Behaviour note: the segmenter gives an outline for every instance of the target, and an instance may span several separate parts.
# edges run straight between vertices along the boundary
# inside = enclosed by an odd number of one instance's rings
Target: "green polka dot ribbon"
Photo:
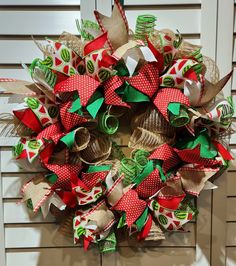
[[[101,132],[105,133],[110,135],[115,133],[118,130],[119,126],[119,120],[114,116],[109,114],[109,112],[102,112],[104,113],[100,113],[98,117],[98,127]]]
[[[144,14],[137,17],[136,24],[135,34],[135,38],[141,40],[145,40],[147,35],[148,35],[154,31],[155,24],[156,20],[156,17],[152,15],[148,14]]]

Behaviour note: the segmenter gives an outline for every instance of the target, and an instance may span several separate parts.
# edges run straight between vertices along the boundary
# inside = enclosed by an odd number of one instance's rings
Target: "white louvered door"
[[[230,143],[230,147],[235,159],[228,172],[225,178],[217,181],[223,187],[219,190],[214,191],[213,200],[214,205],[213,208],[213,227],[212,231],[213,247],[212,246],[213,254],[213,260],[221,255],[227,266],[236,266],[236,132],[231,136]],[[218,23],[217,54],[217,63],[223,75],[234,69],[232,81],[225,87],[225,95],[232,95],[233,97],[234,104],[236,104],[236,50],[235,42],[236,26],[236,18],[235,14],[236,2],[235,0],[219,0]],[[220,233],[224,227],[225,235],[225,246],[221,245]],[[235,115],[233,124],[236,125]]]
[[[185,227],[191,232],[183,234],[179,233],[169,235],[162,243],[151,246],[147,241],[142,248],[128,247],[128,243],[120,243],[119,253],[101,256],[94,249],[85,254],[82,248],[73,246],[72,239],[67,239],[57,233],[58,238],[55,237],[57,227],[52,216],[43,221],[40,215],[34,218],[29,217],[25,205],[15,205],[20,197],[18,192],[21,185],[27,177],[32,177],[34,173],[22,173],[11,160],[11,147],[16,140],[7,138],[0,138],[1,153],[0,170],[1,170],[0,211],[0,266],[42,266],[46,265],[55,266],[100,265],[108,266],[139,265],[198,265],[202,266],[209,265],[224,265],[224,254],[220,260],[214,250],[225,249],[225,242],[212,237],[220,230],[219,225],[223,223],[222,234],[225,227],[229,231],[231,226],[235,234],[228,233],[226,252],[231,261],[229,265],[236,265],[236,222],[227,222],[227,226],[223,224],[225,217],[219,221],[216,219],[219,212],[213,203],[224,197],[224,192],[203,192],[198,202],[198,206],[200,213],[197,221],[190,223]],[[31,39],[32,34],[36,40],[43,40],[44,36],[51,37],[56,37],[64,30],[77,34],[75,19],[79,17],[93,19],[93,11],[96,7],[100,12],[109,15],[112,7],[112,0],[0,0],[0,77],[15,78],[19,79],[30,80],[29,75],[20,67],[21,63],[29,64],[34,58],[43,56]],[[136,16],[140,14],[150,13],[157,16],[157,28],[163,28],[178,29],[184,37],[194,43],[203,45],[205,54],[219,61],[221,69],[226,70],[223,59],[218,56],[217,43],[221,41],[218,28],[227,22],[219,23],[219,6],[225,4],[230,5],[230,1],[225,0],[125,0],[125,8],[130,28],[134,29]],[[228,183],[228,195],[227,202],[228,206],[234,205],[236,193],[233,168],[227,177]],[[10,110],[14,104],[9,104],[6,97],[0,97],[0,113]],[[233,213],[226,217],[228,221],[236,221],[236,206]],[[232,137],[231,142],[236,144],[236,138]],[[232,67],[232,59],[230,63]]]

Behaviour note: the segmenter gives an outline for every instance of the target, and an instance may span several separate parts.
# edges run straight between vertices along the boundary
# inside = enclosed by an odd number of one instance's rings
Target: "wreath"
[[[85,20],[77,24],[81,38],[65,32],[56,40],[46,39],[47,45],[34,41],[44,54],[44,59],[36,58],[29,67],[24,66],[32,77],[33,83],[17,80],[1,79],[1,86],[5,88],[5,92],[24,96],[24,102],[13,109],[14,130],[20,138],[13,150],[14,158],[21,168],[39,173],[21,188],[22,200],[34,213],[41,212],[44,218],[51,212],[60,223],[59,230],[67,234],[73,233],[75,244],[82,240],[86,250],[91,243],[97,243],[101,252],[115,251],[116,247],[116,235],[118,231],[125,230],[139,240],[160,240],[165,238],[165,231],[185,231],[183,225],[194,219],[197,213],[194,201],[202,190],[214,188],[212,181],[226,169],[232,157],[228,151],[225,137],[230,134],[231,121],[234,111],[232,98],[223,99],[220,92],[230,78],[232,73],[219,80],[219,72],[213,60],[202,55],[200,46],[191,44],[183,39],[180,33],[175,34],[170,30],[154,30],[156,19],[153,15],[141,15],[137,17],[135,32],[129,29],[125,14],[118,0],[116,0],[111,18],[94,11],[98,24]]]

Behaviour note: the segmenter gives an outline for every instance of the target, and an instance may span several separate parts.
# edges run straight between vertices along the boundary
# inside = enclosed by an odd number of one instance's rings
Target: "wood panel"
[[[233,222],[234,221],[236,222],[236,197],[232,198],[232,197],[228,198],[227,199],[227,221]]]
[[[20,224],[27,223],[44,223],[55,222],[55,218],[50,214],[44,219],[41,213],[40,212],[36,214],[35,214],[28,209],[25,203],[21,203],[18,201],[14,201],[12,202],[4,202],[3,204],[4,218],[4,223],[7,224],[13,224],[22,223]]]
[[[236,173],[234,172],[228,172],[227,175],[227,196],[235,196],[236,198],[236,184],[235,186],[236,182]]]
[[[7,27],[0,27],[0,35],[60,35],[63,31],[67,31],[74,34],[78,34],[75,22],[76,19],[80,19],[80,14],[79,9],[72,11],[63,11],[59,10],[55,11],[42,10],[14,11],[6,11],[0,10],[0,25],[7,25]]]
[[[230,165],[228,169],[230,172],[235,171],[236,171],[236,160],[235,160],[231,162]],[[234,148],[231,148],[231,152],[234,158],[236,158],[236,148],[232,147]]]
[[[144,6],[146,7],[141,9],[143,10],[134,9],[127,9],[126,11],[126,15],[128,19],[129,27],[134,30],[135,29],[136,19],[138,15],[142,14],[146,14],[146,13],[155,15],[157,18],[157,28],[161,29],[164,28],[168,28],[173,30],[177,29],[183,34],[187,34],[200,33],[200,28],[201,10],[199,9],[160,9],[153,7],[148,8],[148,6]],[[191,23],[186,23],[186,21],[191,21]]]
[[[6,265],[5,260],[5,243],[4,226],[4,216],[3,207],[2,190],[2,181],[1,164],[1,159],[0,161],[0,179],[1,177],[0,184],[0,239],[1,237],[0,246],[0,264],[3,266],[5,266]],[[0,160],[1,158],[1,152],[0,153]],[[0,150],[1,151],[1,147]]]
[[[14,67],[8,68],[10,67],[6,67],[4,68],[0,68],[0,76],[6,78],[20,79],[22,80],[29,81],[31,82],[32,80],[30,76],[26,70],[25,69],[21,69]]]
[[[46,247],[51,247],[55,246],[60,247],[69,246],[73,246],[73,241],[72,237],[66,237],[57,231],[58,227],[54,224],[26,224],[24,225],[20,224],[18,225],[12,225],[5,227],[5,244],[6,248],[23,248]],[[159,242],[150,242],[146,241],[142,244],[145,246],[182,246],[191,247],[195,246],[195,223],[188,223],[185,228],[190,232],[185,233],[181,232],[172,234],[170,233],[167,235],[166,240]],[[127,246],[127,245],[133,246],[137,246],[137,241],[131,241],[129,244],[125,241],[119,244],[119,246]]]
[[[195,4],[199,4],[202,2],[199,0],[157,0],[159,1],[153,0],[149,0],[145,1],[145,3],[141,1],[137,0],[124,0],[124,5],[126,6],[133,5],[137,6],[142,5],[174,5],[178,5]]]
[[[235,246],[235,251],[236,249],[236,222],[229,222],[231,223],[227,223],[227,238],[226,245],[229,246]]]
[[[43,58],[43,54],[42,53],[36,45],[33,40],[1,40],[0,43],[0,64],[16,64],[27,63],[31,63],[34,58]],[[44,44],[47,42],[43,42],[41,41],[40,43]]]
[[[86,252],[84,252],[83,248],[77,247],[73,247],[69,248],[49,248],[31,249],[11,250],[6,252],[6,258],[7,266],[15,266],[17,261],[17,266],[35,266],[33,265],[42,266],[48,265],[53,266],[95,266],[100,265],[100,257],[97,250],[94,248]]]
[[[20,169],[16,163],[15,160],[12,159],[12,153],[11,148],[3,148],[1,152],[1,163],[2,167],[1,169],[2,173],[10,173],[25,172],[25,170]]]
[[[236,133],[231,136],[230,144],[231,142],[233,154],[235,159],[231,167],[230,168],[230,172],[228,172],[227,179],[227,222],[226,226],[227,230],[227,237],[226,246],[227,244],[226,253],[226,266],[234,266],[236,263],[236,204],[236,166],[236,151],[235,147],[236,143]],[[236,69],[235,65],[236,61],[236,38],[235,34],[236,30],[236,24],[235,20],[236,10],[234,5],[234,28],[231,34],[233,35],[233,41],[232,46],[233,44],[232,58],[231,63],[232,61],[232,67],[234,71],[232,80],[231,93],[233,93],[233,100],[235,104],[236,98],[235,92],[236,88]],[[234,129],[236,124],[234,121]],[[236,114],[233,116],[236,117]],[[233,2],[236,3],[236,1]],[[232,11],[233,14],[233,8]]]
[[[173,265],[177,266],[186,265],[193,265],[195,260],[195,248],[159,248],[161,247],[155,248],[145,248],[133,249],[126,247],[119,248],[119,253],[103,255],[103,266],[111,266],[146,265],[159,265],[158,262],[161,262],[161,265],[166,265],[168,266]]]
[[[30,224],[26,226],[19,225],[15,227],[11,226],[5,227],[5,248],[26,248],[47,247],[56,247],[73,246],[73,239],[70,237],[66,237],[57,231],[57,227],[53,224]]]
[[[229,266],[234,266],[236,263],[236,160],[234,160],[233,164],[230,168],[230,172],[228,172],[227,181],[227,220],[228,222],[226,226],[227,226],[227,240],[226,245],[228,246],[226,249],[226,265]],[[236,97],[235,93],[236,87],[236,69],[235,65],[236,61],[236,37],[234,34],[233,42],[233,56],[232,60],[233,64],[233,68],[234,72],[233,71],[232,86],[233,98],[234,104],[236,101]],[[236,158],[235,154],[236,150],[235,151],[236,139],[236,133],[234,133],[231,137],[230,142],[233,146],[232,150],[234,154],[234,158]],[[235,18],[234,21],[234,33],[236,32],[236,27]],[[236,14],[234,10],[234,18]],[[236,124],[234,121],[234,129]],[[236,117],[236,114],[233,116]]]
[[[235,132],[231,135],[230,140],[230,144],[235,145],[236,143],[236,132]],[[236,122],[233,123],[234,130],[236,128],[235,125],[236,127]]]
[[[226,252],[226,266],[235,266],[236,258],[236,249],[232,247],[227,247]]]
[[[37,1],[39,0],[20,0],[22,1],[16,0],[1,0],[0,5],[1,6],[67,6],[80,5],[80,0],[43,0]]]
[[[232,84],[232,91],[235,91],[236,89],[236,67],[233,67],[233,71]]]
[[[32,173],[26,174],[22,174],[18,173],[16,174],[3,174],[2,177],[2,198],[4,199],[8,199],[15,198],[13,199],[19,198],[17,199],[21,198],[20,193],[20,189],[24,183],[31,179],[32,178],[38,174],[30,174]]]
[[[42,53],[36,45],[33,40],[1,40],[0,43],[0,64],[19,64],[24,63],[28,64],[32,62],[34,58],[43,58],[43,54]],[[200,40],[197,35],[196,38],[186,38],[186,41],[188,41],[194,44],[200,44]],[[1,69],[0,70],[0,76],[3,77],[5,76]],[[40,43],[44,44],[47,42],[40,40]],[[11,70],[11,74],[15,75],[14,74],[14,70]]]
[[[235,47],[236,41],[236,36],[234,36],[233,41],[233,60],[231,61],[236,62],[236,45]]]

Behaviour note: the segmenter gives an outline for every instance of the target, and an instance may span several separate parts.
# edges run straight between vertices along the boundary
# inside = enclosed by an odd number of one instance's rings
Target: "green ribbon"
[[[138,219],[137,219],[135,223],[139,232],[141,231],[145,224],[147,220],[148,214],[148,209],[147,207]]]
[[[126,157],[121,160],[120,173],[123,173],[124,175],[124,182],[123,180],[124,185],[128,185],[132,184],[139,173],[139,172],[136,161],[130,158],[129,158]]]
[[[102,105],[104,101],[104,98],[101,92],[97,91],[96,91],[89,100],[87,105],[86,108],[89,113],[92,117],[93,118],[95,118]],[[78,94],[75,94],[74,96],[74,100],[70,109],[69,112],[74,113],[76,113],[80,115],[83,115],[81,102]]]
[[[75,130],[74,130],[70,132],[64,136],[60,139],[69,149],[72,149],[73,145],[74,147],[75,137]]]
[[[101,172],[105,171],[109,171],[111,169],[112,165],[110,164],[108,165],[90,165],[87,171],[87,173]]]
[[[181,127],[189,123],[190,121],[190,119],[187,111],[185,107],[181,104],[176,102],[177,103],[169,103],[168,108],[168,112],[169,116],[170,124],[175,127]]]
[[[124,157],[125,159],[125,156],[121,148],[116,142],[112,141],[112,158],[116,159],[116,158],[120,160],[121,161]]]
[[[57,75],[46,65],[44,65],[42,60],[38,58],[34,59],[29,68],[29,72],[32,78],[33,78],[34,71],[36,67],[39,68],[44,75],[43,80],[52,88],[54,88],[55,85],[57,80]]]
[[[75,94],[74,96],[74,100],[70,109],[69,112],[74,113],[76,113],[80,115],[83,115],[81,102],[79,97],[78,94]]]
[[[98,242],[100,252],[103,253],[114,252],[116,249],[117,243],[116,236],[114,232],[113,232],[106,237],[106,238],[99,241]]]
[[[124,227],[126,224],[126,214],[127,213],[123,212],[122,213],[117,226],[118,229]]]
[[[98,129],[102,132],[110,135],[115,133],[118,130],[119,126],[119,121],[115,116],[111,115],[106,111],[107,112],[103,112],[98,115]]]
[[[230,125],[232,122],[232,118],[235,112],[235,104],[234,104],[232,96],[228,96],[227,98],[227,102],[228,102],[230,106],[229,105],[226,109],[225,104],[219,105],[218,104],[217,109],[220,109],[221,114],[220,119],[220,123],[224,126],[230,126]]]
[[[176,144],[175,147],[179,149],[193,149],[200,145],[200,155],[203,159],[204,158],[212,159],[216,157],[218,153],[217,150],[213,144],[212,144],[210,139],[207,133],[206,129],[205,129],[202,131],[196,136],[191,137],[183,139]]]
[[[114,68],[117,72],[116,75],[119,76],[129,76],[129,71],[124,62],[120,60]]]
[[[137,186],[149,175],[153,172],[154,168],[153,163],[153,161],[149,161],[146,165],[142,172],[135,178],[134,182],[136,185]]]
[[[120,4],[124,7],[124,0],[120,0]]]
[[[121,160],[121,165],[120,172],[125,174],[124,175],[124,181],[123,181],[125,185],[128,185],[133,183],[138,186],[154,169],[153,165],[153,161],[149,161],[147,157],[149,156],[149,153],[143,150],[138,150],[134,152],[133,157],[134,158],[126,158],[126,157]]]
[[[86,107],[87,111],[89,112],[93,119],[94,118],[95,118],[102,105],[104,101],[104,98],[101,92],[97,91],[96,91],[90,99],[87,106]]]
[[[180,206],[177,210],[181,211],[181,210],[185,211],[189,213],[192,213],[193,217],[196,217],[198,213],[198,211],[196,207],[195,207],[191,201],[191,197],[190,199],[188,194],[183,200],[180,205]]]
[[[227,102],[229,103],[230,107],[226,109],[225,106],[225,104],[218,105],[217,109],[220,109],[221,113],[220,119],[220,123],[224,125],[225,126],[229,126],[231,124],[233,115],[234,115],[235,111],[235,107],[232,96],[228,96],[230,97],[227,97]]]
[[[57,181],[58,177],[55,173],[52,173],[45,175],[45,177],[49,182],[53,184]]]
[[[179,47],[181,44],[183,40],[182,36],[178,30],[177,29],[176,40],[174,40],[173,44],[175,48],[179,48]]]
[[[142,170],[147,164],[149,160],[148,159],[148,155],[149,157],[150,153],[144,150],[136,150],[133,154],[132,156],[133,158],[137,163],[138,167]]]
[[[162,181],[162,182],[166,182],[167,178],[163,171],[162,166],[162,162],[160,160],[156,160],[156,162],[155,166],[159,171],[160,177]]]
[[[233,100],[233,97],[232,96],[228,96],[227,99],[228,103],[229,103],[233,110],[233,115],[235,112],[235,104]]]
[[[191,57],[195,58],[197,62],[202,63],[203,61],[203,56],[201,52],[201,48],[196,49],[194,52],[193,51],[190,55],[190,57]],[[202,70],[202,66],[201,69],[199,66],[199,71]],[[198,74],[200,74],[199,72]]]
[[[152,15],[148,14],[143,14],[145,15],[139,15],[137,18],[136,23],[135,34],[135,38],[141,40],[139,39],[146,41],[146,36],[153,32],[154,30],[156,19],[156,17]]]
[[[99,31],[100,29],[98,24],[92,21],[88,20],[81,20],[81,24],[77,18],[76,20],[76,24],[77,28],[80,33],[80,34],[85,41],[90,41],[94,39],[94,36],[93,36],[87,31],[92,30]]]
[[[137,90],[133,87],[126,81],[120,88],[116,90],[116,92],[122,99],[122,101],[127,102],[150,102],[150,100],[148,96],[144,94]]]

